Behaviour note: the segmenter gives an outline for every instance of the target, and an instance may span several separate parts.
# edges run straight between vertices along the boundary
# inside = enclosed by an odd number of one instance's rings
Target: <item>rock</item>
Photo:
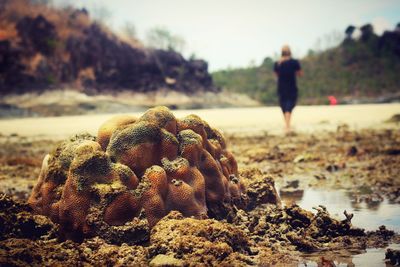
[[[339,170],[341,168],[336,164],[329,164],[326,168],[327,171],[331,172],[335,172]]]
[[[277,192],[275,188],[275,185],[273,177],[267,176],[263,176],[258,178],[250,183],[247,189],[247,194],[249,198],[249,203],[247,207],[248,209],[252,209],[261,204],[274,204],[279,206],[281,205],[281,201]]]
[[[58,227],[50,221],[47,217],[39,215],[35,215],[31,213],[31,208],[24,203],[14,201],[11,197],[4,194],[0,194],[0,240],[11,238],[19,238],[42,239],[55,238],[58,228]]]
[[[300,181],[298,180],[291,180],[293,181],[288,181],[284,187],[281,188],[283,189],[297,189],[299,187]]]
[[[47,56],[51,55],[55,49],[57,39],[58,39],[55,25],[50,22],[42,15],[38,15],[37,17],[33,18],[27,16],[22,19],[17,23],[16,28],[21,39],[21,46],[25,48],[24,53],[29,53],[32,55],[38,52],[43,54]]]
[[[400,114],[395,114],[390,118],[388,119],[384,122],[393,123],[399,123],[400,121]]]
[[[158,254],[158,255],[151,260],[149,265],[152,267],[177,267],[184,266],[183,261],[175,258],[171,255]]]
[[[375,233],[381,236],[386,240],[389,240],[391,237],[395,235],[395,232],[393,230],[389,230],[385,227],[387,226],[381,225],[378,230],[375,231]]]
[[[348,151],[347,155],[350,156],[355,156],[358,152],[358,150],[356,146],[351,146],[348,150]]]
[[[389,264],[396,265],[400,265],[400,250],[387,249],[385,255],[385,259],[386,259],[391,263]]]
[[[286,236],[290,242],[294,245],[301,251],[310,252],[314,252],[320,250],[319,246],[318,248],[318,243],[313,240],[310,238],[306,238],[302,236],[300,236],[293,232],[290,233],[286,235]]]

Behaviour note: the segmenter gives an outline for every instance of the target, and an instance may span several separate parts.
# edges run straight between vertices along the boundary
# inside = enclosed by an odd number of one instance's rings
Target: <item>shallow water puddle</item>
[[[351,213],[355,213],[351,223],[357,227],[364,228],[367,230],[377,230],[379,226],[384,225],[389,229],[400,233],[400,204],[389,203],[385,198],[383,201],[372,201],[368,203],[363,202],[358,203],[353,200],[351,193],[341,190],[325,190],[308,189],[304,190],[299,190],[289,193],[281,193],[281,199],[286,206],[295,203],[307,210],[315,212],[312,208],[321,205],[325,206],[331,215],[339,219],[346,219],[342,212],[345,210]],[[341,251],[303,254],[303,262],[298,266],[320,266],[322,257],[333,260],[336,266],[387,266],[384,260],[385,256],[386,248],[375,248],[358,251]],[[400,249],[400,244],[391,244],[388,248],[396,249]]]
[[[385,248],[377,248],[367,249],[363,251],[338,251],[327,253],[312,253],[303,255],[303,262],[297,266],[310,266],[314,267],[321,266],[332,266],[330,265],[321,265],[322,257],[326,260],[331,259],[335,265],[333,266],[340,267],[365,266],[393,266],[389,263],[385,263],[385,253],[387,248],[396,249],[400,249],[400,244],[392,244]],[[357,255],[353,254],[357,253]]]
[[[352,221],[352,225],[369,230],[377,230],[379,226],[384,225],[389,229],[400,233],[400,204],[394,204],[385,199],[382,201],[372,201],[368,203],[363,202],[358,203],[353,200],[351,193],[341,190],[328,190],[330,191],[311,189],[307,189],[303,191],[301,190],[291,193],[281,194],[281,198],[284,204],[287,205],[291,203],[295,203],[306,210],[315,211],[311,208],[321,205],[325,206],[330,214],[341,220],[346,219],[343,214],[344,210],[354,214]]]

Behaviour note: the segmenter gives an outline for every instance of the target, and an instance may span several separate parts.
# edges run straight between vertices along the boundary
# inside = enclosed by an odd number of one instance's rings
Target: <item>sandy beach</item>
[[[356,130],[364,128],[379,128],[392,127],[384,122],[395,114],[400,113],[400,104],[395,104],[376,104],[354,105],[322,106],[299,106],[294,110],[293,121],[293,125],[296,131],[301,132],[309,132],[323,130],[335,130],[339,124],[346,124]],[[194,113],[207,121],[215,127],[230,132],[253,132],[266,131],[273,134],[279,134],[283,133],[283,121],[281,112],[278,107],[262,107],[260,108],[237,108],[215,109],[189,110],[178,110],[174,112],[178,118]],[[85,131],[95,135],[99,126],[106,120],[116,114],[99,114],[97,115],[66,116],[58,117],[36,118],[6,119],[0,120],[0,133],[5,135],[14,134],[25,136],[44,136],[58,138],[64,138],[73,134]],[[142,113],[134,112],[129,114],[139,117]]]

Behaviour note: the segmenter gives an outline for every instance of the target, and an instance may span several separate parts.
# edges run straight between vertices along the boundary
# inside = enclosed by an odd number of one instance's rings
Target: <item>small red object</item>
[[[338,102],[336,98],[333,96],[332,95],[328,96],[328,97],[330,105],[336,105]]]

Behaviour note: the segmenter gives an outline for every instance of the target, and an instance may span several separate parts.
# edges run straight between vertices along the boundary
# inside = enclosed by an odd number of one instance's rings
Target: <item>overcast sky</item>
[[[272,56],[278,52],[283,44],[289,44],[292,48],[295,57],[303,57],[309,49],[318,48],[317,41],[322,40],[320,44],[322,48],[335,42],[328,40],[326,36],[333,36],[343,32],[348,25],[360,26],[366,23],[372,23],[377,33],[381,33],[384,29],[393,29],[400,20],[400,0],[267,0],[117,0],[54,0],[57,2],[70,3],[78,7],[87,7],[89,11],[103,7],[110,11],[111,15],[107,21],[110,27],[116,30],[121,29],[126,22],[132,22],[135,26],[139,39],[144,39],[148,30],[154,27],[163,26],[184,38],[187,43],[183,55],[188,56],[194,52],[196,56],[208,60],[211,71],[229,67],[235,67],[248,66],[251,61],[259,65],[265,57]]]

